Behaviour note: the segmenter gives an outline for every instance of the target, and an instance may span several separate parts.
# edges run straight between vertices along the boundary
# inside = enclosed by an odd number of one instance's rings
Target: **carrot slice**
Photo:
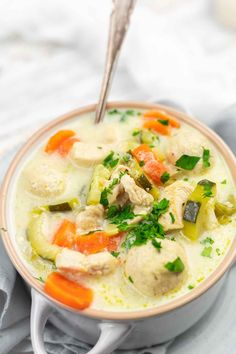
[[[102,232],[97,232],[93,233],[83,236],[77,236],[76,241],[76,247],[79,252],[86,254],[92,254],[100,252],[106,249],[106,250],[111,251],[115,251],[118,247],[122,236],[119,234],[112,236],[110,236],[104,232],[100,231]]]
[[[59,273],[53,271],[48,277],[45,284],[45,292],[55,299],[62,303],[75,309],[82,310],[90,306],[92,302],[93,298],[93,292],[92,290],[81,285],[75,282],[69,280]]]
[[[73,136],[76,134],[74,131],[70,130],[60,130],[50,138],[45,148],[45,152],[50,153],[51,153],[55,152],[64,141]]]
[[[149,119],[143,123],[143,126],[144,128],[154,130],[154,131],[163,135],[170,135],[171,130],[169,125],[165,125],[161,123],[155,118],[155,120],[153,119]]]
[[[74,137],[67,139],[60,144],[58,148],[58,151],[60,155],[64,157],[65,156],[67,156],[70,151],[72,147],[75,142],[79,142],[80,140],[77,138],[72,138]]]
[[[151,149],[147,144],[141,144],[136,148],[132,151],[132,155],[135,157],[138,162],[143,162],[142,170],[150,177],[155,184],[160,185],[162,184],[161,179],[161,175],[162,177],[163,173],[168,171],[167,167],[161,162],[156,159],[154,154]]]
[[[70,220],[64,219],[61,224],[54,237],[53,243],[61,247],[72,248],[72,247],[74,243],[76,231],[76,227],[75,223],[71,222]]]
[[[175,128],[180,128],[180,123],[178,119],[172,115],[162,110],[152,110],[145,112],[143,116],[145,118],[152,118],[164,120],[168,120],[168,121],[170,125],[171,126]]]

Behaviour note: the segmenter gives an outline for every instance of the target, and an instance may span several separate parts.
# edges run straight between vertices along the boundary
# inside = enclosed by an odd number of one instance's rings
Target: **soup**
[[[222,260],[234,237],[236,204],[234,183],[228,167],[223,158],[210,141],[195,129],[162,110],[143,111],[130,108],[125,110],[113,109],[107,111],[103,124],[93,125],[94,113],[86,114],[51,133],[33,152],[20,171],[15,192],[15,233],[20,252],[31,272],[43,285],[46,293],[65,304],[77,309],[92,308],[113,311],[126,311],[139,310],[159,306],[191,291],[210,275]]]

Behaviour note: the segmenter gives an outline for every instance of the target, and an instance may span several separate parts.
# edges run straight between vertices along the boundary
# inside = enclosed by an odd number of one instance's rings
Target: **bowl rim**
[[[7,196],[11,180],[18,165],[30,148],[36,142],[52,129],[54,129],[58,124],[65,123],[78,116],[95,111],[97,104],[91,104],[69,112],[51,121],[35,132],[19,150],[12,161],[5,175],[0,192],[0,224],[2,227],[2,237],[5,248],[14,266],[26,282],[46,299],[55,304],[60,308],[83,316],[92,318],[122,321],[136,320],[163,314],[177,309],[187,304],[196,299],[217,283],[224,274],[230,267],[236,256],[236,237],[233,241],[225,256],[221,262],[212,273],[195,288],[188,293],[176,298],[165,304],[153,308],[130,311],[107,311],[90,308],[80,311],[63,304],[54,299],[44,292],[42,284],[32,275],[18,255],[15,247],[7,230]],[[236,183],[236,159],[233,153],[225,143],[219,136],[203,123],[184,113],[178,111],[170,107],[158,104],[136,101],[112,101],[107,104],[107,109],[115,108],[154,109],[161,109],[173,114],[181,121],[185,122],[198,130],[211,141],[222,154],[230,170],[235,183]]]

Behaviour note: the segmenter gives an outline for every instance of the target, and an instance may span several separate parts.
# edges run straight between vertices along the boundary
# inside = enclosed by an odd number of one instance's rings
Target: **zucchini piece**
[[[52,212],[61,212],[72,211],[79,203],[78,199],[76,198],[75,198],[68,202],[65,202],[53,205],[49,205],[48,208],[49,211]]]
[[[226,216],[232,216],[236,211],[236,209],[233,205],[232,207],[222,203],[218,202],[216,202],[215,205],[215,213],[217,217]]]
[[[27,233],[29,241],[31,244],[32,249],[40,256],[51,261],[55,261],[57,254],[61,251],[61,247],[51,244],[47,239],[44,233],[43,228],[45,224],[46,220],[46,216],[47,217],[45,213],[42,213],[37,216],[32,217],[28,226]]]
[[[144,174],[142,174],[137,178],[137,182],[144,190],[149,191],[152,189],[152,185]]]
[[[192,223],[196,223],[198,214],[201,206],[201,204],[200,202],[196,202],[189,200],[188,200],[186,204],[186,206],[184,212],[183,219]]]
[[[98,164],[94,169],[92,180],[89,191],[87,199],[87,204],[90,205],[95,205],[99,203],[100,203],[101,192],[102,192],[104,188],[104,184],[108,181],[111,175],[111,173],[106,167],[101,164]]]
[[[159,191],[157,187],[151,183],[144,173],[143,172],[142,168],[139,165],[134,159],[132,159],[128,161],[128,166],[130,169],[129,173],[130,175],[135,181],[138,185],[150,193],[156,201],[159,197]]]
[[[204,225],[207,221],[206,219],[209,214],[207,211],[208,208],[213,208],[213,204],[211,203],[212,199],[216,197],[216,184],[206,179],[199,182],[198,183],[194,190],[189,197],[184,210],[183,225],[184,223],[183,232],[185,236],[192,240],[197,240],[201,234],[204,229]]]
[[[156,146],[157,145],[159,141],[159,137],[151,131],[146,129],[141,131],[141,143],[148,144],[148,145],[152,145]]]

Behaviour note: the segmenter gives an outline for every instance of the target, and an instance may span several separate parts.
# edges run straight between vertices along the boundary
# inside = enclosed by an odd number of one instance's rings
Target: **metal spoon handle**
[[[129,25],[129,20],[137,0],[113,0],[113,10],[111,14],[110,23],[107,51],[105,69],[101,88],[99,100],[96,111],[95,119],[95,123],[99,123],[103,120],[106,104],[107,98],[111,84],[120,50]]]

